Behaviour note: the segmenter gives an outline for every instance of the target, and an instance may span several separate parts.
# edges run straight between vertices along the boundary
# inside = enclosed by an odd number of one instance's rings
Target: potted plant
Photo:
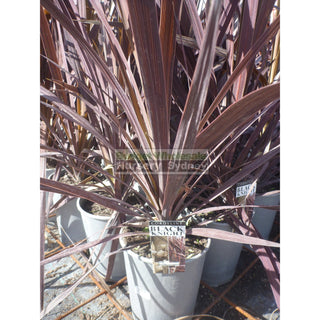
[[[56,160],[57,166],[54,180],[61,179],[61,171],[66,176],[69,184],[77,185],[90,190],[102,189],[111,197],[121,199],[129,197],[133,198],[132,194],[137,193],[136,184],[129,175],[123,176],[114,172],[112,162],[114,148],[124,148],[123,144],[115,138],[119,129],[105,127],[104,138],[112,143],[112,148],[106,148],[100,144],[100,150],[96,149],[97,143],[96,136],[79,124],[73,122],[73,118],[67,118],[55,110],[50,110],[46,107],[46,102],[42,99],[41,114],[41,120],[46,129],[43,134],[46,138],[41,146],[43,152],[41,156]],[[84,101],[77,97],[77,93],[88,98],[85,87],[77,87],[71,73],[75,73],[78,80],[85,84],[86,78],[81,71],[80,59],[81,53],[74,51],[69,41],[70,36],[66,30],[61,30],[55,20],[47,19],[48,12],[41,10],[41,48],[46,57],[41,60],[44,66],[41,70],[43,71],[43,88],[57,90],[57,95],[74,113],[73,117],[84,120],[89,118],[92,123],[96,124],[101,120],[99,114],[95,114],[91,109],[87,108]],[[52,209],[56,215],[59,234],[63,243],[67,246],[88,239],[92,240],[104,229],[107,219],[100,218],[99,228],[91,232],[92,225],[90,221],[97,226],[97,219],[88,219],[88,215],[84,214],[81,208],[79,198],[72,196],[64,196]],[[105,262],[98,260],[99,265],[98,270],[108,277],[105,271],[110,262],[112,270],[113,257]],[[103,80],[97,80],[94,91],[101,90],[105,85]],[[68,92],[61,90],[64,86],[68,88]],[[116,109],[112,111],[115,117],[118,113]],[[120,215],[119,220],[124,219],[124,215]],[[116,247],[116,239],[111,246]],[[51,27],[53,31],[49,32]]]
[[[120,196],[104,197],[77,186],[69,186],[59,182],[41,178],[41,189],[80,197],[110,208],[119,216],[109,228],[115,232],[97,240],[66,250],[53,258],[42,260],[43,264],[63,256],[109,241],[136,235],[147,236],[142,228],[148,227],[148,222],[161,221],[165,222],[185,221],[208,210],[213,212],[246,207],[232,204],[216,206],[214,200],[250,174],[254,173],[279,154],[279,146],[274,146],[265,152],[240,163],[232,175],[220,182],[220,177],[214,178],[220,185],[212,190],[208,184],[209,196],[201,201],[208,206],[204,209],[198,208],[190,214],[183,213],[189,198],[193,199],[199,195],[196,189],[204,175],[212,168],[220,164],[221,156],[248,128],[270,110],[279,99],[279,84],[255,82],[253,88],[223,105],[221,101],[251,67],[257,54],[268,41],[274,37],[279,28],[279,19],[266,28],[267,18],[254,32],[255,43],[248,44],[235,67],[228,69],[230,73],[227,77],[224,68],[234,57],[234,52],[216,49],[217,43],[230,45],[229,40],[224,37],[233,16],[229,10],[237,10],[238,6],[222,7],[221,1],[215,1],[204,10],[200,18],[192,1],[161,2],[160,7],[153,1],[120,1],[113,8],[94,0],[88,1],[88,11],[95,22],[90,26],[90,19],[82,19],[77,6],[71,1],[55,4],[48,0],[42,0],[41,5],[49,12],[51,21],[58,21],[60,26],[69,34],[76,49],[87,78],[85,82],[73,75],[82,91],[76,96],[85,103],[89,115],[87,119],[79,116],[74,110],[51,90],[40,87],[44,106],[53,110],[66,119],[88,130],[96,140],[100,152],[112,165],[123,164],[108,176],[122,186],[127,185],[119,175],[131,175],[144,191],[147,207],[139,213]],[[176,300],[168,301],[165,309],[153,296],[155,292],[146,293],[141,286],[134,282],[137,273],[127,272],[131,301],[139,301],[139,306],[133,305],[133,314],[148,319],[146,304],[157,310],[159,319],[170,319],[193,312],[190,308],[195,300],[203,264],[199,263],[199,278],[196,283],[186,275],[189,269],[187,263],[183,286],[174,293]],[[243,235],[225,231],[199,227],[195,225],[187,230],[187,235],[252,244],[272,278],[275,258],[266,246],[278,246],[278,244],[247,235],[246,226],[238,225]],[[165,291],[164,297],[172,296],[165,280],[169,275],[158,274],[152,290]],[[193,288],[188,308],[173,315],[175,307],[185,299],[182,292],[186,286]],[[272,5],[259,2],[259,18],[270,13]],[[108,51],[101,52],[96,50],[98,41],[103,41]],[[123,226],[128,226],[138,231],[118,233]],[[68,84],[61,82],[62,90],[71,94]],[[109,138],[118,140],[123,144],[116,148]],[[194,162],[185,159],[186,155],[199,156]],[[124,214],[133,215],[132,219],[125,223],[123,218]],[[121,18],[121,24],[109,21],[111,16],[116,20]],[[189,29],[193,29],[195,39],[190,39]],[[105,136],[109,128],[113,129],[113,135]],[[182,277],[178,271],[169,277]],[[118,251],[115,245],[110,256]],[[163,162],[163,154],[170,155]],[[132,255],[126,252],[128,262]],[[99,31],[105,37],[98,37]],[[205,23],[205,29],[202,25],[201,18]],[[46,311],[54,306],[56,300]]]
[[[89,242],[105,237],[108,233],[108,224],[112,221],[113,215],[113,211],[84,199],[77,198],[77,208],[80,212],[84,227],[87,239]],[[94,264],[98,263],[96,270],[100,272],[104,277],[107,275],[108,267],[108,259],[100,260],[100,257],[104,257],[108,253],[111,251],[111,242],[100,245],[90,249],[92,259]],[[118,281],[125,276],[125,269],[123,256],[122,252],[116,255],[110,279],[114,281]]]
[[[88,159],[95,140],[87,134],[89,133],[83,128],[75,127],[73,123],[63,118],[53,110],[46,108],[42,105],[40,111],[40,117],[42,126],[41,137],[41,155],[46,162],[54,164],[51,168],[51,179],[60,179],[64,176],[68,175],[68,183],[79,184],[84,177],[86,170],[84,162],[80,159]],[[67,62],[65,55],[56,49],[57,43],[62,42],[62,34],[53,34],[50,30],[50,25],[45,13],[42,9],[40,12],[41,32],[41,79],[42,85],[46,88],[56,90],[58,96],[81,116],[85,115],[85,107],[79,100],[75,100],[70,94],[59,90],[59,83],[65,81],[70,82],[70,87],[77,90],[70,81],[68,74],[65,78],[61,71],[61,67],[66,69],[67,63],[78,66],[78,60],[74,57],[70,55]],[[55,197],[50,213],[55,215],[61,241],[67,246],[84,239],[84,233],[80,215],[75,206],[75,199],[62,197],[62,199],[58,202],[60,195],[56,194],[52,196],[51,193],[48,198],[49,205],[51,205],[51,198]],[[51,59],[52,63],[48,64],[46,58]],[[73,169],[78,166],[78,170]]]

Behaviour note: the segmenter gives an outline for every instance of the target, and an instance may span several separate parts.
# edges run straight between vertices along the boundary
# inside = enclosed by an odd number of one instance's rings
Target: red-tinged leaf
[[[42,97],[52,102],[54,104],[50,105],[41,101],[42,105],[49,107],[55,110],[65,118],[69,120],[77,123],[90,132],[98,139],[99,139],[102,144],[106,146],[112,150],[114,150],[114,146],[110,144],[100,132],[87,120],[76,112],[71,110],[69,106],[64,104],[61,100],[48,90],[41,86],[41,93]]]
[[[191,23],[194,33],[198,47],[200,48],[201,46],[202,39],[204,34],[202,24],[200,18],[198,14],[196,5],[195,1],[191,0],[185,0],[184,2],[187,8],[187,10]]]
[[[142,79],[148,112],[151,122],[155,147],[157,150],[168,149],[169,137],[168,110],[166,96],[166,89],[160,40],[158,29],[156,6],[154,0],[140,0],[132,1],[128,0],[127,3],[129,11],[129,17],[131,25],[137,53],[140,70],[140,74]]]
[[[265,30],[267,22],[274,4],[274,0],[261,1],[253,0],[248,0],[243,3],[243,7],[240,25],[240,33],[238,43],[237,55],[237,59],[236,66],[248,52],[252,46],[252,45],[260,36]],[[246,88],[248,84],[248,75],[251,75],[254,64],[254,60],[251,61],[246,68],[236,80],[233,86],[233,96],[236,101],[241,98],[246,91]]]
[[[274,247],[280,247],[280,244],[276,242],[266,240],[258,238],[246,236],[244,235],[217,229],[209,228],[192,228],[187,231],[187,234],[204,237],[239,243],[254,245]]]
[[[41,6],[40,11],[40,31],[41,39],[46,56],[55,62],[58,63],[58,59],[56,54],[56,50],[54,44],[47,19],[43,11],[43,9]],[[49,66],[52,77],[52,80],[62,81],[62,75],[60,70],[56,65],[49,63]],[[67,100],[68,102],[66,94],[64,92],[60,92],[58,93],[60,97],[66,104]]]
[[[76,160],[80,165],[85,163],[88,167],[94,170],[94,172],[98,172],[109,179],[110,183],[114,184],[112,181],[118,182],[121,186],[127,188],[130,192],[136,195],[145,203],[149,206],[158,218],[160,220],[161,218],[158,213],[158,208],[155,208],[151,202],[145,197],[140,193],[139,193],[134,189],[127,183],[121,179],[108,173],[108,172],[104,170],[93,162],[88,162],[82,158],[77,155],[73,155],[66,151],[59,150],[43,145],[40,146],[43,151],[45,149],[53,152],[47,154],[51,154],[60,155],[64,158],[68,157]],[[152,192],[152,188],[145,184],[145,180],[139,180],[145,177],[136,173],[132,171],[131,179],[134,174],[136,180],[143,189],[145,193],[149,195],[149,199],[154,200],[154,196],[149,192]],[[148,212],[144,212],[144,215],[150,219],[152,219],[152,216]],[[93,180],[99,183],[103,183],[103,181],[100,181],[96,176]],[[77,171],[89,174],[88,172],[77,168]],[[115,196],[114,193],[109,196]]]
[[[259,136],[263,130],[263,128],[269,120],[273,123],[278,121],[272,121],[275,111],[279,106],[280,102],[276,102],[272,108],[264,115],[261,118],[259,122],[254,130],[251,134],[246,143],[243,149],[238,156],[235,162],[234,166],[236,167],[238,166],[246,160],[250,151],[254,146],[259,137]],[[260,150],[259,147],[258,150]]]
[[[234,82],[251,61],[254,59],[256,54],[261,47],[270,39],[275,36],[278,31],[280,27],[280,14],[271,25],[259,38],[253,45],[252,47],[244,57],[232,73],[215,98],[207,112],[205,114],[200,124],[200,128],[203,128],[209,118],[214,111],[218,106],[221,101],[226,95],[229,89],[230,89]]]
[[[223,156],[226,150],[249,128],[262,116],[269,111],[270,107],[267,107],[260,113],[254,117],[252,121],[246,123],[242,128],[237,130],[237,131],[233,136],[231,140],[221,148],[220,148],[224,143],[226,139],[220,141],[220,142],[216,147],[212,149],[207,157],[204,161],[208,161],[206,160],[210,158],[210,162],[206,164],[206,168],[201,174],[196,177],[196,173],[190,174],[190,175],[185,183],[188,187],[188,189],[175,205],[173,212],[173,217],[178,216],[181,211],[189,206],[193,201],[197,199],[204,190],[199,191],[198,193],[194,193],[191,197],[189,201],[185,201],[186,198],[194,188],[196,188],[198,183],[200,182],[202,177],[209,173],[213,167]],[[205,186],[209,191],[211,184]],[[214,155],[211,159],[210,157]],[[214,183],[214,180],[211,181]]]
[[[146,104],[153,134],[153,143],[155,148],[159,153],[162,150],[168,149],[169,145],[170,128],[169,113],[168,114],[170,100],[167,99],[168,95],[165,79],[164,69],[159,32],[156,4],[153,0],[143,1],[145,0],[138,0],[136,1],[127,1],[127,5],[129,10],[129,17],[135,44],[136,58],[138,61],[139,71],[142,81]],[[156,186],[159,203],[163,202],[166,177],[167,173],[166,164],[160,160],[153,163],[158,174],[153,176]]]
[[[171,97],[173,76],[174,63],[175,59],[176,37],[176,23],[175,14],[177,16],[180,5],[181,0],[175,0],[171,1],[161,1],[160,20],[160,31],[159,29],[160,37],[161,49],[163,62],[164,76],[166,89],[165,94],[166,92],[167,108],[168,108],[167,113],[168,116],[167,123],[170,123]]]
[[[109,69],[108,66],[94,50],[91,45],[82,35],[75,26],[71,23],[69,18],[62,13],[51,1],[47,0],[41,0],[41,4],[47,9],[54,18],[58,20],[61,25],[70,33],[75,40],[75,44],[79,45],[86,54],[87,58],[91,58],[91,63],[97,68],[99,68],[102,74],[111,86],[115,95],[119,100],[120,105],[124,108],[126,112],[131,124],[135,130],[139,135],[140,141],[144,146],[148,146],[148,142],[138,120],[134,109],[131,102],[119,82]]]
[[[243,2],[241,19],[240,26],[240,33],[238,43],[237,58],[236,65],[240,62],[250,49],[252,46],[253,37],[254,33],[259,1],[255,0],[248,0]],[[247,82],[247,76],[250,72],[253,62],[252,60],[251,63],[247,65],[246,69],[242,71],[242,72],[236,80],[233,86],[233,93],[234,101],[239,100],[244,94]]]
[[[238,6],[238,0],[224,0],[224,8],[219,24],[219,33],[217,41],[217,45],[221,46],[221,43],[227,34],[228,34],[231,22],[234,16],[234,14]]]
[[[128,134],[121,126],[119,120],[116,116],[110,109],[107,105],[106,105],[89,90],[78,78],[74,77],[78,81],[80,90],[84,93],[87,98],[94,102],[92,103],[83,97],[76,95],[80,100],[86,104],[87,110],[91,116],[91,122],[93,118],[100,117],[99,122],[102,120],[105,122],[110,132],[105,133],[106,137],[110,140],[114,137],[114,132],[117,132],[117,136],[125,137],[124,141],[126,141],[128,146],[130,145],[133,149],[135,146],[132,142]],[[68,89],[68,85],[62,84],[61,85]],[[97,126],[94,127],[98,129],[101,126]],[[116,141],[114,147],[117,147]],[[93,125],[98,122],[97,120]]]
[[[67,59],[72,68],[78,77],[84,81],[85,81],[82,71],[90,77],[87,80],[90,84],[95,95],[102,98],[102,94],[99,86],[95,86],[94,82],[97,83],[97,72],[95,66],[91,63],[89,58],[85,53],[80,43],[79,43],[73,39],[72,34],[63,30],[64,35],[65,39],[65,45],[68,52]],[[69,1],[61,1],[56,3],[58,8],[62,11],[67,18],[69,22],[79,33],[86,43],[90,43],[90,38],[85,30],[83,25],[80,20],[78,9],[73,1],[67,0]]]
[[[105,14],[103,10],[99,1],[95,0],[90,0],[91,3],[103,25],[109,38],[111,44],[111,48],[116,57],[122,71],[123,76],[131,98],[133,106],[135,110],[136,116],[140,124],[142,130],[136,132],[144,148],[150,148],[153,144],[153,134],[151,129],[150,120],[147,114],[135,79],[128,62],[119,43],[107,21]],[[122,0],[121,5],[122,11],[126,12],[124,15],[128,15],[127,8],[124,2]],[[143,143],[146,138],[149,144],[145,146]],[[141,131],[144,133],[145,137],[140,136]]]
[[[254,91],[248,94],[230,106],[207,127],[198,134],[196,144],[196,148],[200,149],[211,148],[220,142],[224,138],[232,133],[237,128],[245,124],[257,112],[268,104],[280,98],[280,84],[273,84]]]
[[[211,71],[215,55],[216,42],[218,29],[218,21],[220,13],[221,1],[220,0],[214,2],[211,6],[208,20],[197,63],[192,80],[191,87],[189,91],[185,107],[180,121],[173,148],[174,149],[179,151],[187,149],[194,149],[196,135],[203,110],[210,80]],[[163,215],[168,218],[171,213],[172,207],[176,197],[179,192],[185,177],[185,175],[172,175],[168,174],[167,179],[163,209]]]
[[[239,182],[260,167],[272,159],[276,156],[277,156],[280,151],[280,147],[278,147],[273,149],[267,153],[255,159],[251,162],[243,167],[239,172],[226,181],[211,194],[210,195],[206,201],[203,201],[203,204],[200,206],[203,207],[212,201],[225,192],[233,186],[238,182]]]
[[[198,14],[196,4],[193,0],[185,0],[185,4],[187,8],[188,13],[194,33],[195,34],[196,42],[200,49],[201,45],[203,38],[204,33],[202,25],[202,23]],[[209,87],[212,87],[208,94],[210,94],[211,91],[215,92],[216,90],[216,82],[215,75],[213,69],[211,71],[211,86]],[[215,7],[215,10],[217,10],[216,15],[220,16],[221,7],[222,5]],[[208,109],[208,106],[206,106],[206,109]],[[219,29],[217,26],[217,30]]]
[[[279,137],[279,135],[276,128],[278,126],[280,118],[280,114],[279,112],[275,114],[274,114],[273,118],[269,121],[265,127],[261,132],[261,134],[255,146],[256,147],[252,149],[252,155],[251,153],[250,158],[254,157],[261,152],[264,153],[267,148],[272,148],[272,146],[271,142],[272,142],[274,138],[275,134]],[[280,143],[280,141],[278,142],[274,141],[276,143]]]
[[[228,210],[236,210],[240,208],[264,208],[270,210],[279,210],[280,208],[280,206],[271,206],[251,205],[244,205],[238,206],[240,205],[235,205],[233,206],[223,206],[211,207],[207,207],[204,209],[198,210],[191,213],[183,217],[176,219],[179,220],[186,220],[190,217],[197,215],[208,213],[212,213],[214,212]]]
[[[51,126],[50,121],[40,113],[40,119],[45,123],[47,127],[46,129],[58,143],[60,149],[66,150],[66,146],[68,145],[64,136],[63,132],[60,131],[58,125],[58,132],[56,132],[56,125],[55,127]],[[67,162],[66,158],[63,159]]]
[[[141,216],[133,210],[137,209],[121,200],[114,198],[104,197],[96,193],[84,190],[82,188],[75,186],[66,184],[48,179],[40,178],[40,184],[41,190],[58,193],[66,195],[70,195],[70,196],[83,198],[101,205],[108,208],[112,209],[122,214],[126,214],[134,216]],[[132,208],[132,210],[128,208]],[[140,211],[142,214],[144,213]]]
[[[77,0],[77,4],[79,13],[79,17],[82,19],[86,19],[87,17],[86,10],[87,12],[86,7],[86,0]]]
[[[265,30],[274,6],[275,4],[275,0],[260,0],[259,3],[258,13],[257,16],[255,26],[253,41],[256,41]]]

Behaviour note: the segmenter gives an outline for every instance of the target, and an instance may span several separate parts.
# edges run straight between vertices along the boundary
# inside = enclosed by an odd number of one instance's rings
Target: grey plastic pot
[[[75,198],[68,201],[57,209],[55,211],[56,216],[55,218],[61,242],[66,246],[73,244],[85,239],[86,235],[84,229],[82,219],[79,211],[76,205],[76,198]],[[54,192],[52,200],[54,204],[61,199],[62,195]],[[48,177],[49,179],[53,176],[54,172]],[[64,174],[66,170],[62,170],[61,174]]]
[[[96,240],[100,237],[106,225],[109,221],[109,217],[101,216],[94,215],[86,211],[82,207],[82,203],[86,200],[78,198],[76,202],[77,209],[79,210],[82,219],[85,235],[88,242]],[[122,279],[125,275],[125,269],[124,262],[123,253],[117,253],[116,256],[112,273],[110,279],[116,281]],[[106,254],[110,252],[112,243],[110,240],[106,245],[97,262],[99,263],[96,269],[101,275],[106,276],[107,268],[109,259],[107,258],[103,260],[103,258]],[[90,253],[93,255],[94,263],[100,250],[101,244],[90,249]],[[107,230],[104,234],[104,236],[107,235]]]
[[[75,198],[63,205],[56,210],[56,218],[58,230],[60,237],[62,243],[67,246],[73,243],[76,243],[86,238],[86,236],[81,216],[80,212],[77,207],[76,203],[77,199]]]
[[[253,216],[252,221],[254,225],[258,230],[261,235],[264,239],[268,239],[272,228],[276,213],[276,210],[272,210],[261,208],[255,208]],[[279,190],[273,191],[262,194],[256,196],[255,203],[257,205],[264,205],[271,206],[271,205],[275,206],[280,204],[280,192]]]
[[[205,262],[202,275],[202,280],[211,286],[216,287],[224,284],[230,281],[234,276],[241,252],[242,248],[242,244],[233,242],[214,239],[211,239],[211,244],[206,256]],[[207,225],[209,226],[207,227],[231,232],[232,230],[229,224],[221,222],[213,222]]]
[[[153,274],[152,260],[138,255],[130,250],[124,251],[124,255],[127,278],[130,298],[132,313],[135,320],[171,320],[181,316],[193,314],[199,287],[201,275],[206,254],[208,249],[207,248],[200,254],[186,260],[186,268],[185,272],[177,272],[171,275],[159,273]],[[121,247],[125,246],[124,240],[120,239]],[[208,245],[211,243],[209,239]]]

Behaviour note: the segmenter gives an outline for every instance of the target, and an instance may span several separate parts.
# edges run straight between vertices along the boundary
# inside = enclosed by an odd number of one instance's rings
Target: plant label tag
[[[253,205],[255,200],[256,188],[256,184],[257,186],[256,180],[248,180],[238,183],[236,186],[236,199],[238,204],[243,205]],[[252,217],[253,213],[253,208],[245,208],[247,209],[242,208],[241,212],[239,209],[238,213],[242,218],[246,225],[250,225]]]
[[[176,272],[185,272],[185,241],[186,229],[185,222],[171,221],[149,221],[149,229],[151,249],[153,264],[153,272],[155,273],[172,274]]]
[[[243,183],[244,184],[240,183],[238,184],[236,190],[236,198],[242,197],[246,197],[248,194],[253,195],[255,194],[256,190],[256,182],[252,183],[251,183],[247,181]]]

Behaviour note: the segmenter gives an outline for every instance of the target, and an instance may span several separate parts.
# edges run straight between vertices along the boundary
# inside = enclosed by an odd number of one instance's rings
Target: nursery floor
[[[205,314],[217,316],[224,320],[279,320],[280,316],[273,297],[265,272],[259,260],[254,263],[256,256],[245,248],[241,254],[236,273],[233,279],[230,283],[214,288],[208,287],[205,283],[201,283],[195,310],[195,314]],[[46,315],[43,320],[75,319],[83,320],[132,319],[128,290],[126,280],[112,288],[112,283],[108,283],[110,290],[108,295],[100,293],[107,288],[99,288],[99,283],[88,276],[82,282],[72,293]],[[45,278],[44,303],[45,307],[79,278],[84,273],[78,263],[85,265],[85,260],[79,253],[72,257],[66,257],[46,265],[44,272]],[[51,251],[60,246],[55,239],[48,234],[46,252]],[[276,222],[271,234],[271,238],[278,234],[279,229]],[[224,297],[217,300],[218,295],[228,290]],[[55,227],[52,223],[49,228],[56,235]],[[276,255],[279,256],[279,250],[275,250]],[[207,316],[201,319],[209,319]]]

